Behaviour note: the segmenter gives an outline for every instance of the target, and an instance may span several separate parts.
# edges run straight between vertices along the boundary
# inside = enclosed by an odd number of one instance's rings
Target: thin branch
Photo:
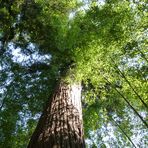
[[[141,54],[143,59],[148,63],[148,60],[143,52],[138,48],[137,47],[138,50]]]
[[[142,117],[130,103],[127,99],[117,88],[113,87],[117,92],[124,100],[130,107],[141,120],[146,127],[148,128],[148,124],[147,123]],[[105,81],[106,80],[110,85],[111,83],[108,79],[104,77]]]
[[[35,63],[29,67],[27,69],[29,73],[34,73],[38,71],[45,70],[49,70],[51,67],[51,65],[47,65],[46,63],[42,63],[39,62]]]
[[[138,148],[137,147],[131,139],[122,128],[112,117],[110,117],[115,124],[121,131],[127,138],[133,146],[134,148]]]
[[[119,72],[128,84],[132,90],[140,100],[146,108],[147,110],[148,108],[148,107],[146,103],[145,103],[141,97],[136,91],[128,80],[125,75],[118,67],[113,59],[111,57],[111,59],[115,65],[114,64],[115,67]]]

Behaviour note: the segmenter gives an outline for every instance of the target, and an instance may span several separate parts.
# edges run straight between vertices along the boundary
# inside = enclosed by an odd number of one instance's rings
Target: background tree
[[[0,122],[1,124],[1,147],[26,147],[34,129],[37,121],[47,101],[54,91],[55,86],[64,75],[68,75],[65,80],[71,84],[73,80],[78,82],[82,82],[83,87],[82,92],[82,98],[85,138],[87,139],[89,147],[100,147],[104,146],[117,147],[123,145],[131,146],[132,147],[141,145],[146,148],[147,120],[147,63],[146,39],[147,37],[147,21],[146,17],[147,13],[146,1],[142,0],[138,1],[121,1],[117,0],[109,1],[92,1],[88,2],[68,1],[44,1],[40,0],[32,1],[16,0],[9,2],[6,0],[2,0],[0,4],[0,33],[1,43],[0,70],[1,114]],[[138,134],[138,141],[134,136]],[[112,140],[107,136],[109,135]]]

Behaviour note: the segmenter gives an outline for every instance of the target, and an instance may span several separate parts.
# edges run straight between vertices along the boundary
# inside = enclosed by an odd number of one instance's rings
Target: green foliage
[[[102,6],[97,1],[92,1],[88,4],[75,0],[69,1],[65,0],[61,1],[49,0],[51,1],[35,0],[30,1],[24,0],[15,0],[10,3],[6,0],[0,1],[0,83],[0,130],[1,134],[0,139],[1,143],[0,147],[18,147],[22,148],[26,147],[28,141],[34,129],[40,114],[47,100],[52,93],[57,82],[60,78],[66,75],[68,80],[73,81],[81,81],[83,86],[82,99],[85,135],[86,139],[93,139],[93,144],[89,147],[105,147],[108,145],[118,147],[121,145],[132,147],[132,145],[121,129],[132,139],[141,130],[140,136],[144,139],[139,144],[146,148],[146,128],[131,106],[139,113],[142,118],[146,121],[147,109],[146,105],[148,104],[147,91],[148,86],[147,81],[148,58],[147,49],[147,5],[145,0],[134,1],[106,0]],[[111,126],[115,138],[106,140],[103,139],[111,133],[108,129]],[[95,140],[91,137],[95,133]],[[71,19],[69,15],[73,15]],[[129,104],[124,100],[128,100]]]

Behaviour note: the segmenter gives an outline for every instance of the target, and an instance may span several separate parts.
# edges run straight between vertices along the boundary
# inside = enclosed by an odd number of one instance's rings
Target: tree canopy
[[[141,147],[146,148],[148,145],[147,139],[148,129],[147,115],[148,105],[148,98],[147,94],[148,86],[148,62],[147,41],[148,32],[147,27],[147,4],[146,0],[97,0],[88,1],[72,0],[52,0],[48,1],[38,0],[0,0],[0,110],[0,147],[5,147],[22,148],[26,147],[44,106],[52,93],[56,83],[63,75],[68,73],[67,80],[70,81],[69,76],[82,83],[82,100],[85,137],[88,147]]]

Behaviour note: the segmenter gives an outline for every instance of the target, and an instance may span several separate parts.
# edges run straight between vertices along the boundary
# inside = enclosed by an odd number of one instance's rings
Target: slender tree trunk
[[[33,134],[29,143],[28,148],[85,148],[84,140],[83,135],[82,111],[81,102],[81,84],[74,84],[70,85],[62,81],[61,82],[56,89],[53,95],[48,104],[41,117],[34,133]]]

